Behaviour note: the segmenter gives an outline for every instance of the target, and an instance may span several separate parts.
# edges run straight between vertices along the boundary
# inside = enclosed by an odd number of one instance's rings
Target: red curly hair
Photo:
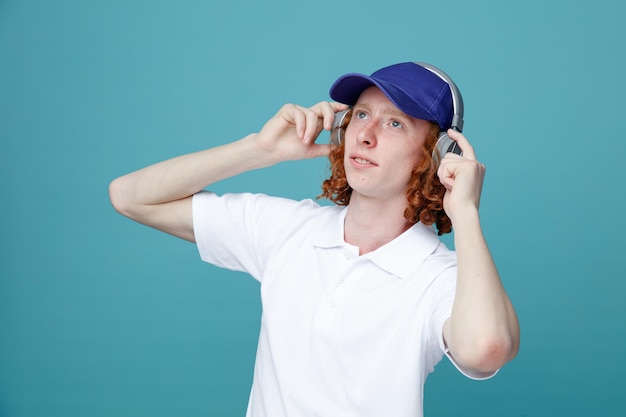
[[[440,129],[437,124],[432,122],[422,146],[422,156],[414,167],[406,189],[407,205],[403,216],[412,224],[419,222],[428,225],[435,224],[439,235],[449,233],[452,229],[451,221],[445,212],[443,206],[443,198],[446,190],[439,180],[437,173],[437,164],[433,158],[432,154],[439,136]],[[352,190],[347,180],[343,163],[345,147],[343,141],[332,149],[329,155],[331,174],[322,184],[322,194],[317,198],[326,198],[338,205],[345,206],[349,204]]]

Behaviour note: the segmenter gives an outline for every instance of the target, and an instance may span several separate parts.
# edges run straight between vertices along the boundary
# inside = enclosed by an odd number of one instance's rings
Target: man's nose
[[[357,134],[357,139],[359,143],[365,146],[371,147],[376,145],[376,135],[375,128],[372,122],[368,122]]]

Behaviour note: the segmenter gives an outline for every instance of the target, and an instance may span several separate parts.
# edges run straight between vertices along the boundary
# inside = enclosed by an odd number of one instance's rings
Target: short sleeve
[[[302,223],[319,208],[318,204],[310,200],[299,201],[262,194],[243,193],[218,195],[207,191],[203,191],[194,195],[192,204],[194,233],[197,247],[202,260],[222,268],[244,272],[261,281],[268,261],[278,248],[293,235],[294,231],[302,227]]]

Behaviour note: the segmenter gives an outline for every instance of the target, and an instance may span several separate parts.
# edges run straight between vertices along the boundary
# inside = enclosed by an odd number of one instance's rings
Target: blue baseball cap
[[[350,105],[354,105],[363,91],[372,86],[378,86],[394,105],[405,113],[413,117],[437,123],[443,132],[451,126],[454,110],[451,88],[443,79],[428,69],[413,62],[406,62],[385,67],[374,72],[370,76],[358,73],[349,73],[338,78],[330,88],[330,97],[338,102]]]

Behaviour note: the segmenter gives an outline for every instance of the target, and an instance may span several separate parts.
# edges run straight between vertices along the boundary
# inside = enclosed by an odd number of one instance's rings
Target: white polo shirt
[[[360,256],[358,248],[344,242],[345,207],[321,206],[312,200],[296,201],[257,194],[228,194],[221,197],[207,191],[194,195],[193,206],[194,231],[201,259],[224,268],[247,272],[261,283],[262,316],[253,383],[247,413],[248,417],[382,417],[422,417],[423,386],[427,376],[441,359],[445,349],[442,333],[443,324],[450,315],[456,284],[456,255],[442,244],[432,227],[418,223],[391,242],[373,252]],[[462,371],[469,377],[479,379],[491,376]]]

